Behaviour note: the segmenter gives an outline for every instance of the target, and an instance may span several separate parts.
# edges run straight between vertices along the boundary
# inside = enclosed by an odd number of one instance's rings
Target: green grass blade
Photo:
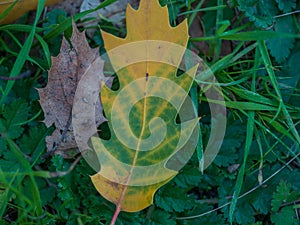
[[[0,166],[0,179],[1,185],[4,184],[5,188],[5,193],[2,193],[1,200],[2,200],[0,206],[0,217],[3,218],[3,214],[4,214],[9,200],[11,196],[10,197],[9,190],[10,192],[10,187],[12,187],[12,184],[15,180],[17,176],[17,173],[13,173],[10,179],[10,183],[9,181],[8,183],[5,175]]]
[[[246,140],[244,154],[244,158],[243,163],[239,171],[238,176],[234,190],[234,192],[232,200],[229,211],[229,220],[231,224],[233,221],[233,215],[236,207],[237,201],[239,197],[243,182],[244,178],[246,164],[247,158],[249,154],[250,149],[253,137],[254,129],[254,117],[255,113],[253,112],[249,112],[248,115],[247,131],[246,136]]]
[[[272,118],[265,116],[261,116],[261,118],[269,123],[279,132],[283,134],[293,141],[294,142],[296,142],[295,138],[288,132],[286,127],[285,127],[277,121],[275,120],[274,122]]]
[[[36,212],[37,217],[38,216],[42,215],[44,210],[43,210],[42,206],[41,201],[39,190],[37,186],[36,182],[32,173],[32,170],[30,165],[26,158],[23,157],[22,152],[18,149],[16,145],[10,138],[6,138],[7,143],[11,150],[14,154],[23,167],[29,172],[30,172],[29,175],[31,182],[31,192],[33,199],[32,204],[34,204],[34,208]]]
[[[32,25],[20,24],[10,24],[6,25],[0,26],[0,31],[15,31],[24,32],[28,33],[32,31]],[[45,28],[42,28],[36,27],[36,32],[41,32],[45,30]]]
[[[35,120],[42,112],[42,110],[38,110],[40,111],[37,113],[32,117],[26,121],[15,124],[12,125],[14,126],[21,126],[31,122]]]
[[[266,31],[250,31],[234,33],[232,31],[226,32],[225,32],[219,36],[200,37],[192,38],[189,40],[195,42],[202,41],[220,39],[226,40],[241,41],[262,41],[270,39],[281,38],[300,38],[300,35],[280,32]]]
[[[190,16],[189,14],[188,21],[188,26],[190,27],[192,24],[197,15],[197,12],[193,12]],[[201,0],[197,5],[195,8],[195,10],[196,10],[200,9],[203,4],[204,4],[205,0]]]
[[[35,36],[40,43],[43,49],[47,63],[47,69],[49,69],[51,65],[51,56],[50,51],[48,45],[41,36],[36,33]]]
[[[208,103],[213,103],[222,105],[226,105],[226,107],[235,109],[244,110],[263,111],[277,111],[277,107],[272,106],[258,103],[253,102],[235,101],[227,100],[229,101],[223,102],[218,100],[208,99],[204,97],[200,97],[200,100],[210,102]]]
[[[71,27],[72,21],[73,19],[76,23],[76,21],[82,18],[92,12],[96,11],[109,5],[117,1],[115,0],[107,0],[103,2],[99,5],[99,6],[93,9],[82,12],[75,15],[74,16],[73,18],[69,18],[65,20],[65,21],[58,25],[54,28],[47,34],[45,35],[44,40],[46,41],[55,37],[59,35],[69,28]]]
[[[255,92],[240,88],[241,87],[230,87],[229,89],[233,91],[236,95],[242,98],[251,102],[255,102],[268,105],[274,106],[278,105],[277,103],[270,99]]]
[[[6,9],[5,10],[1,15],[0,13],[0,20],[4,19],[15,5],[16,5],[19,0],[14,0],[16,1],[12,2],[12,4]]]
[[[218,0],[217,4],[218,4],[217,14],[216,17],[216,31],[217,35],[219,35],[218,33],[225,28],[222,28],[223,18],[223,10],[222,6],[224,6],[223,4],[223,0]],[[217,39],[215,44],[214,53],[214,61],[218,61],[220,57],[222,41],[221,39]]]
[[[224,57],[212,65],[211,64],[210,68],[198,74],[197,73],[196,80],[197,82],[201,82],[205,81],[212,76],[216,72],[228,67],[228,64],[234,63],[235,62],[242,57],[250,52],[257,47],[257,43],[250,45],[246,48],[239,52],[240,48],[242,48],[244,44],[243,42],[242,42],[238,44],[238,45],[231,54],[228,55]]]
[[[18,57],[19,55],[19,53],[17,52],[15,52],[10,49],[9,48],[4,41],[0,38],[0,43],[3,49],[8,53],[9,53],[14,56]],[[41,66],[40,63],[39,63],[33,58],[28,55],[27,55],[25,59],[30,62],[31,62],[36,65],[37,65],[42,69],[43,69],[45,68]],[[2,92],[3,95],[4,93],[4,91],[0,91]]]
[[[196,148],[196,152],[199,164],[199,168],[202,173],[204,172],[204,163],[203,146],[202,139],[201,126],[199,126],[199,134],[198,143]],[[199,105],[198,100],[198,95],[197,86],[195,85],[193,85],[190,91],[191,99],[192,100],[195,112],[198,114],[198,109]]]
[[[271,60],[264,41],[259,41],[259,48],[267,71],[274,89],[277,95],[280,107],[282,110],[286,118],[288,124],[291,129],[291,131],[294,136],[298,142],[299,144],[300,142],[300,137],[298,132],[287,108],[283,101],[281,94],[276,77],[275,73],[273,69]],[[276,118],[275,116],[274,120]]]
[[[231,33],[231,31],[226,33],[224,33],[219,37],[222,39],[227,40],[246,41],[261,41],[276,38],[284,38],[282,37],[289,38],[300,38],[300,35],[298,35],[287,33],[280,32],[266,31],[250,31],[235,33]]]
[[[183,12],[177,15],[179,16],[189,14],[200,12],[209,11],[213,11],[223,9],[227,7],[226,5],[221,4],[221,5],[209,7],[197,9],[184,12]]]
[[[41,16],[46,0],[40,0],[38,4],[38,6],[35,20],[30,33],[23,46],[20,51],[15,63],[10,73],[10,77],[14,77],[19,75],[27,58],[33,42],[34,37],[36,30],[35,31],[40,16]],[[15,82],[14,80],[9,80],[6,86],[3,94],[0,100],[0,106],[4,102]]]

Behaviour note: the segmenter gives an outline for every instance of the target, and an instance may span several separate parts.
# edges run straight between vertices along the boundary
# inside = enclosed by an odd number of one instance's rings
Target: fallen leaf
[[[184,102],[189,99],[188,94],[194,79],[197,65],[177,78],[176,73],[183,56],[188,39],[188,29],[186,21],[175,27],[170,27],[167,7],[160,7],[158,0],[142,0],[137,11],[128,6],[126,14],[127,30],[127,37],[122,39],[102,31],[105,48],[114,69],[119,79],[120,88],[115,92],[104,86],[101,92],[101,99],[112,137],[108,141],[97,137],[92,137],[92,142],[101,166],[100,171],[91,177],[96,188],[101,195],[116,205],[116,210],[111,224],[114,224],[119,211],[126,211],[133,212],[141,210],[152,204],[153,196],[157,189],[172,179],[190,158],[196,146],[198,138],[198,119],[193,111],[193,106],[187,104],[187,111],[182,110]],[[176,123],[176,117],[179,112],[181,123]],[[194,116],[181,117],[181,109],[183,113]]]
[[[48,7],[48,11],[51,11],[55,9],[61,9],[65,12],[66,12],[68,16],[72,16],[78,13],[79,13],[81,4],[83,0],[74,0],[70,1],[64,0],[65,1],[60,1],[60,2],[54,5]]]
[[[124,26],[125,18],[125,10],[128,3],[134,6],[138,6],[138,0],[118,0],[113,3],[94,12],[92,12],[85,16],[84,19],[89,19],[85,22],[83,22],[83,26],[90,29],[87,29],[87,35],[91,37],[93,36],[96,30],[96,28],[94,29],[90,27],[97,27],[97,24],[103,19],[110,21],[116,26],[118,27],[122,27]],[[104,1],[105,0],[83,0],[80,8],[80,12],[82,12],[96,8],[100,3]]]
[[[53,152],[58,153],[68,158],[79,152],[73,150],[78,148],[73,132],[72,121],[72,110],[74,97],[78,83],[86,73],[94,77],[94,83],[99,94],[101,81],[106,82],[109,80],[103,76],[103,62],[100,60],[98,48],[92,49],[89,46],[83,31],[81,34],[73,23],[73,33],[70,41],[72,45],[72,48],[64,37],[58,57],[52,57],[52,66],[49,72],[47,86],[38,90],[40,98],[40,103],[45,115],[44,123],[48,127],[54,124],[56,128],[52,135],[46,138],[48,152],[52,153]],[[95,121],[97,125],[101,124],[105,119],[102,112],[102,108],[99,97],[98,97],[96,105],[96,116]],[[91,137],[87,135],[82,139],[87,140]],[[90,71],[94,71],[94,73],[90,73]]]
[[[3,24],[10,23],[17,19],[21,16],[28,11],[36,9],[38,2],[38,0],[21,0],[20,2],[19,0],[4,18],[0,20],[0,24]],[[6,11],[15,1],[16,0],[0,0],[0,15]],[[57,3],[62,0],[47,0],[46,3],[46,5],[51,5]]]
[[[87,17],[91,17],[96,18],[99,20],[104,17],[105,18],[113,22],[115,25],[122,26],[125,19],[125,10],[128,3],[132,5],[137,5],[137,0],[120,0],[111,4],[106,7],[100,9],[95,12],[89,14]],[[83,12],[97,7],[104,0],[83,0],[80,8],[80,12]]]

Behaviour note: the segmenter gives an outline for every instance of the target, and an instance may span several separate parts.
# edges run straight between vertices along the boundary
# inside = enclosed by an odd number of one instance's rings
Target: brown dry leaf
[[[74,154],[78,153],[78,150],[74,151],[77,147],[72,126],[72,114],[73,100],[78,83],[83,76],[87,73],[91,76],[90,70],[97,71],[99,72],[91,74],[96,78],[94,79],[100,92],[100,82],[109,80],[103,76],[103,62],[99,56],[99,48],[91,49],[88,44],[84,32],[80,33],[73,23],[73,33],[71,38],[72,48],[64,37],[58,57],[52,57],[52,66],[48,75],[48,83],[46,87],[38,90],[40,98],[40,103],[45,115],[44,123],[48,127],[54,124],[56,128],[52,135],[46,138],[47,146],[47,150],[50,155],[53,151],[67,158],[74,156]],[[95,119],[96,125],[100,125],[105,119],[102,112],[102,108],[99,97],[98,98],[95,109],[96,118]],[[93,63],[96,61],[102,63]],[[89,137],[85,137],[87,140]]]

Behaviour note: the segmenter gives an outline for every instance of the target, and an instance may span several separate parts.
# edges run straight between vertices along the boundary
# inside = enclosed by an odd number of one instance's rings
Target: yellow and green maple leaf
[[[188,93],[193,82],[197,66],[180,76],[176,76],[177,70],[182,59],[188,39],[188,29],[186,21],[175,27],[170,27],[168,9],[160,6],[158,0],[142,0],[137,11],[128,6],[126,14],[127,28],[127,36],[123,39],[102,31],[102,34],[109,59],[119,79],[119,89],[114,91],[104,87],[101,92],[101,99],[112,137],[108,140],[92,137],[92,143],[101,166],[100,172],[92,176],[92,182],[101,195],[117,205],[117,210],[133,212],[141,210],[152,204],[155,191],[175,176],[191,155],[197,143],[192,137],[198,137],[198,118],[189,115],[194,114],[193,107],[187,109],[193,112],[183,112],[182,107],[188,98]],[[188,115],[185,119],[180,117],[180,123],[176,122],[178,113]]]

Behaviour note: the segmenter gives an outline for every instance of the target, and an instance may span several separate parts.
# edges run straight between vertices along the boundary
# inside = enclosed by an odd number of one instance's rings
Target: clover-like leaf
[[[279,9],[283,11],[285,13],[289,12],[296,7],[297,3],[296,4],[296,0],[291,0],[287,1],[283,0],[276,0],[276,1],[278,4]]]
[[[284,62],[289,55],[294,46],[295,40],[294,38],[281,38],[277,39],[271,39],[267,41],[267,46],[270,51],[271,55],[275,57],[276,61],[280,63]],[[276,23],[275,28],[277,32],[287,33],[291,33],[292,34],[296,32],[296,27],[292,16],[284,16],[286,17],[278,18],[276,19]]]

